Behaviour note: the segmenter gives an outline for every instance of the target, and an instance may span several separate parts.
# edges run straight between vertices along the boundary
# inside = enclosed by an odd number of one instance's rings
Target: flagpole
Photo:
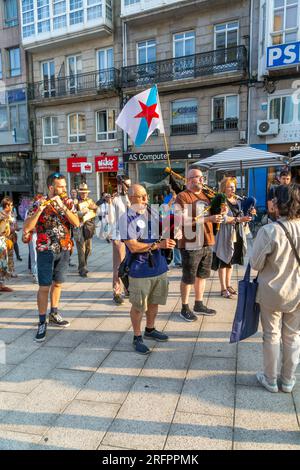
[[[169,152],[168,145],[165,133],[163,134],[164,136],[164,140],[167,157],[167,160],[169,168],[171,169],[170,157]]]

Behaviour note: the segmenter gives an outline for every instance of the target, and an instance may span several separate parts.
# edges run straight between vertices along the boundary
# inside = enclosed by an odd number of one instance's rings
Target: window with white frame
[[[26,38],[31,36],[35,34],[35,19],[34,4],[34,0],[22,0],[22,32],[23,38]]]
[[[196,99],[183,99],[171,102],[171,135],[188,135],[197,134],[198,114],[198,103]]]
[[[66,0],[53,0],[53,29],[55,30],[60,29],[66,27],[67,23],[66,6]]]
[[[102,0],[87,0],[87,20],[89,21],[93,20],[102,16]]]
[[[99,73],[98,81],[99,79],[99,85],[112,83],[114,79],[114,69],[113,71],[114,63],[114,55],[113,48],[107,48],[105,49],[101,49],[97,51],[97,66]]]
[[[17,0],[4,0],[5,24],[6,27],[10,27],[17,26],[18,24],[18,11]]]
[[[37,0],[37,23],[38,33],[42,33],[51,31],[50,30],[50,0]]]
[[[83,23],[84,19],[83,0],[70,0],[70,25],[78,24],[79,23]]]
[[[299,0],[273,0],[273,24],[272,41],[273,45],[283,44],[293,42],[298,40],[299,27],[300,4]]]
[[[19,46],[14,48],[8,49],[9,69],[9,73],[10,77],[13,77],[21,75],[21,63],[20,50]]]
[[[296,110],[296,106],[293,100],[293,96],[281,96],[275,97],[270,99],[269,104],[269,119],[278,119],[279,124],[289,124],[293,122],[294,118],[294,110]]]
[[[156,41],[154,40],[148,40],[140,42],[137,45],[137,64],[143,64],[156,61]]]
[[[113,14],[112,9],[112,0],[106,0],[106,15],[107,19],[111,20],[112,21]]]
[[[213,98],[212,103],[212,131],[223,130],[234,130],[238,129],[239,109],[239,99],[238,95],[225,95],[223,96],[218,96]]]
[[[85,142],[86,140],[86,119],[84,114],[76,113],[75,113],[68,116],[68,139],[69,143],[74,143]]]
[[[115,110],[103,110],[96,113],[96,140],[99,141],[108,140],[112,140],[116,139],[117,132],[115,122]]]
[[[136,3],[140,3],[141,0],[125,0],[125,6],[127,6],[132,5]]]
[[[7,107],[5,106],[0,106],[0,131],[7,131],[8,129],[8,116]]]
[[[195,54],[195,33],[194,31],[190,31],[188,32],[184,32],[176,34],[174,34],[173,39],[173,56],[176,58]]]
[[[238,20],[233,22],[215,25],[215,49],[225,49],[230,47],[234,47],[238,45],[239,33],[239,24]]]
[[[53,116],[49,116],[42,119],[43,137],[43,144],[46,145],[52,145],[57,144],[59,143],[58,130],[58,118]]]
[[[28,121],[27,108],[26,104],[22,103],[9,104],[10,129],[12,130],[17,129],[23,129],[27,130],[28,128]]]

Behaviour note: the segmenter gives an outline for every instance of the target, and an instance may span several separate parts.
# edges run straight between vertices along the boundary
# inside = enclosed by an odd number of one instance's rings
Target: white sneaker
[[[284,383],[281,378],[279,381],[280,385],[280,389],[284,392],[286,393],[290,393],[292,392],[296,382],[296,378],[293,378],[290,382],[289,384]]]
[[[270,384],[267,380],[264,374],[264,373],[261,372],[256,374],[256,377],[259,383],[270,392],[273,393],[277,393],[278,391],[278,385],[276,384]]]

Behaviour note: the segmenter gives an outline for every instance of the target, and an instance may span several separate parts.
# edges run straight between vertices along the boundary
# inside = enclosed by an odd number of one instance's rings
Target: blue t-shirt
[[[136,212],[129,208],[126,213],[121,217],[120,222],[122,241],[135,239],[142,243],[153,243],[159,239],[158,226],[152,225],[151,222],[151,218],[147,212],[144,214],[137,214]],[[168,271],[168,267],[166,259],[161,250],[154,250],[152,253],[152,260],[149,260],[149,253],[138,253],[132,254],[126,246],[126,256],[129,262],[132,259],[130,266],[129,276],[136,278],[140,278],[153,277],[161,275]],[[156,221],[158,224],[158,220],[156,217]],[[154,222],[153,217],[152,222]]]

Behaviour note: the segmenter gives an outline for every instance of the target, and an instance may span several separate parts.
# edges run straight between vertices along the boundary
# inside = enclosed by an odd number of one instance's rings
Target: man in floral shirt
[[[45,340],[47,324],[46,320],[49,292],[50,290],[51,310],[49,317],[49,322],[56,326],[65,327],[69,327],[69,322],[63,319],[58,312],[58,308],[61,292],[61,286],[64,281],[65,275],[68,268],[71,248],[73,244],[71,238],[71,226],[79,227],[79,221],[73,201],[69,199],[66,190],[66,181],[64,175],[58,173],[54,173],[48,177],[47,181],[48,193],[48,197],[38,200],[31,208],[25,221],[23,230],[25,235],[35,229],[37,234],[37,262],[39,289],[37,299],[39,314],[39,325],[35,340],[41,342]]]

